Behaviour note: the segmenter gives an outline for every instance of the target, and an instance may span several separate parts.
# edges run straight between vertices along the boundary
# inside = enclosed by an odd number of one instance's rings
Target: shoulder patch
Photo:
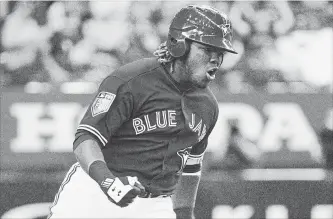
[[[104,113],[108,111],[114,100],[116,96],[115,94],[108,92],[100,92],[95,99],[91,107],[91,112],[93,117],[94,117],[102,113]]]

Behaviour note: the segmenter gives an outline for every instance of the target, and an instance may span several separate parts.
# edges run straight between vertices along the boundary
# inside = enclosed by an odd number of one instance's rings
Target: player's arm
[[[107,195],[110,200],[121,207],[125,207],[132,203],[135,197],[144,191],[144,187],[140,184],[136,177],[119,177],[114,176],[107,166],[99,144],[97,140],[91,139],[87,139],[82,142],[75,148],[74,153],[78,161],[85,172],[100,185],[103,192]],[[124,196],[118,195],[120,190]]]
[[[213,129],[216,123],[218,115],[218,109],[216,106],[216,111],[214,117],[214,123],[202,141],[192,147],[190,154],[186,162],[182,175],[179,180],[178,185],[172,197],[173,205],[174,210],[178,219],[195,219],[194,213],[194,209],[196,201],[197,192],[200,180],[201,174],[202,165],[203,157],[207,147],[208,143],[208,137]]]
[[[193,219],[194,217],[194,210],[196,199],[197,191],[200,179],[201,172],[199,170],[198,172],[189,174],[184,172],[180,178],[177,188],[173,196],[172,197],[173,203],[173,207],[178,219]]]
[[[203,141],[193,146],[184,168],[177,187],[175,192],[172,198],[173,202],[174,210],[177,216],[177,219],[194,219],[194,209],[196,200],[197,192],[201,174],[202,162],[204,154],[207,144],[207,137]]]
[[[115,77],[109,77],[103,81],[95,98],[88,108],[88,109],[78,127],[74,143],[74,153],[78,161],[83,169],[91,178],[95,180],[111,201],[122,207],[124,207],[131,203],[136,196],[144,189],[135,177],[115,177],[108,168],[102,152],[102,148],[105,147],[109,139],[117,130],[129,117],[132,111],[132,97],[127,86],[119,79]]]

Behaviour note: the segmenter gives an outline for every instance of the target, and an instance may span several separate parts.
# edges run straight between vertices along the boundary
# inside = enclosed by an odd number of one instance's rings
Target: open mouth
[[[215,75],[218,69],[219,68],[211,68],[213,69],[209,69],[206,74],[208,78],[208,79],[212,80],[215,79]]]

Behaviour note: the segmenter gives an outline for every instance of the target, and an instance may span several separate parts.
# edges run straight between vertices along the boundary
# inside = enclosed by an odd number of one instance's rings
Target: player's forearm
[[[95,140],[91,139],[85,139],[87,140],[78,141],[74,142],[74,153],[76,157],[82,168],[91,178],[97,182],[101,189],[103,191],[110,201],[121,207],[125,207],[132,203],[136,196],[145,194],[145,189],[138,180],[137,177],[132,177],[128,176],[124,177],[118,177],[114,176],[107,166],[102,152],[98,144]]]
[[[95,140],[91,139],[89,139],[82,142],[75,148],[74,153],[83,170],[93,178],[96,182],[100,183],[106,178],[114,177],[107,167],[101,150],[98,144]]]
[[[182,175],[179,182],[176,190],[173,196],[172,197],[173,203],[173,207],[177,215],[177,218],[194,218],[193,212],[194,210],[197,192],[198,187],[200,179],[200,174],[194,174],[192,175]]]
[[[85,172],[89,173],[89,167],[94,161],[99,160],[104,161],[104,157],[100,148],[98,144],[95,140],[91,139],[89,139],[82,142],[74,149],[74,153],[76,158]]]

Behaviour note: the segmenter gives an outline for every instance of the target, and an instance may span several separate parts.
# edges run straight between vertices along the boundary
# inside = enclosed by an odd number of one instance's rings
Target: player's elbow
[[[201,155],[191,155],[189,156],[183,171],[183,175],[200,175],[201,173],[202,166],[203,154]]]

